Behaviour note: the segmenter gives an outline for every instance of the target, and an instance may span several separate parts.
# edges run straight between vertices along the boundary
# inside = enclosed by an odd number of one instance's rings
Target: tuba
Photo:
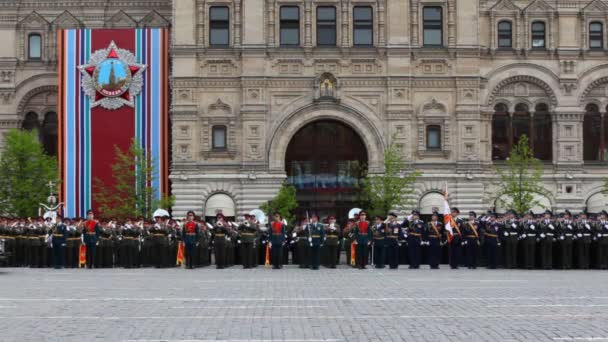
[[[249,215],[252,215],[256,217],[256,221],[258,222],[260,226],[260,230],[264,231],[267,230],[266,224],[267,222],[267,218],[263,211],[259,209],[254,209],[249,212]]]

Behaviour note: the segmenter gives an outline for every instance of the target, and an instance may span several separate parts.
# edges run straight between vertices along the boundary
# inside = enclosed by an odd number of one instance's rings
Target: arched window
[[[429,125],[431,126],[427,126],[426,135],[426,144],[427,150],[441,150],[441,127],[437,125]]]
[[[535,49],[545,49],[546,47],[546,38],[545,23],[540,21],[537,21],[532,23],[531,30],[532,44],[532,48]]]
[[[515,106],[515,110],[512,117],[512,133],[513,131],[512,146],[518,143],[521,136],[525,134],[529,139],[530,137],[531,128],[530,125],[531,119],[528,105],[524,103],[520,103]]]
[[[552,120],[549,111],[548,105],[544,103],[538,103],[535,107],[534,117],[532,123],[531,135],[530,139],[531,143],[531,148],[533,149],[535,157],[541,160],[552,160]]]
[[[24,120],[22,124],[22,129],[27,130],[39,129],[39,124],[38,117],[37,113],[33,112],[28,112],[25,116]]]
[[[510,142],[511,130],[510,119],[507,104],[499,103],[494,108],[494,114],[492,122],[492,160],[504,160],[509,156],[511,141]]]
[[[603,24],[600,22],[591,22],[589,25],[589,48],[592,49],[602,49],[603,47]]]
[[[601,160],[601,151],[603,151],[602,117],[599,108],[596,104],[588,104],[585,109],[585,113],[583,125],[583,157],[584,161],[596,161]]]
[[[57,114],[54,112],[48,112],[45,116],[41,132],[42,143],[45,150],[48,155],[55,156],[57,155],[58,132],[57,121]]]
[[[501,48],[512,48],[512,23],[509,21],[503,20],[505,21],[500,21],[498,24],[498,47]]]
[[[32,59],[34,60],[38,59],[41,59],[42,48],[41,41],[41,35],[37,33],[33,33],[28,36],[28,59]]]

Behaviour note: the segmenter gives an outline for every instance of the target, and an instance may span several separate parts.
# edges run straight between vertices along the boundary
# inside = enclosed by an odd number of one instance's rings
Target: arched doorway
[[[286,171],[289,183],[296,187],[298,204],[297,215],[302,218],[307,212],[316,213],[323,217],[334,214],[338,220],[343,221],[350,209],[357,206],[359,187],[359,180],[366,170],[368,158],[365,144],[357,132],[347,125],[341,122],[333,120],[320,120],[308,124],[300,129],[292,138],[287,148],[286,159]]]

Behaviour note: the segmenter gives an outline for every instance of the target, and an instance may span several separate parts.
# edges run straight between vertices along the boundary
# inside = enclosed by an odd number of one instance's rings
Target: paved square
[[[283,271],[260,268],[249,270],[234,267],[224,270],[205,268],[191,271],[182,269],[110,269],[88,270],[0,269],[0,341],[168,341],[179,340],[202,341],[451,341],[608,341],[608,272],[593,271],[449,270],[357,270],[342,266],[335,270],[304,270],[288,265]]]

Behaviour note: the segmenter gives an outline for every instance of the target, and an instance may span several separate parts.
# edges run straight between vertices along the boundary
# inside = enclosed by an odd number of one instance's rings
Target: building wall
[[[273,196],[285,176],[285,154],[288,143],[298,129],[315,120],[331,118],[347,123],[360,134],[368,150],[371,172],[382,172],[383,151],[393,135],[404,156],[424,173],[417,185],[417,201],[427,193],[441,190],[446,181],[449,185],[452,204],[463,209],[483,210],[495,206],[482,195],[491,190],[494,177],[492,157],[492,119],[495,103],[508,103],[512,112],[515,105],[523,101],[532,106],[541,102],[549,105],[553,130],[553,160],[544,163],[544,186],[556,196],[549,201],[552,208],[581,210],[589,197],[600,190],[602,177],[607,175],[606,163],[585,164],[582,159],[582,124],[585,105],[590,101],[598,101],[605,112],[607,102],[605,86],[608,69],[605,50],[591,51],[588,47],[588,23],[594,19],[603,22],[605,47],[608,6],[600,0],[563,1],[391,0],[246,0],[174,0],[172,103],[173,137],[173,190],[177,198],[176,212],[182,213],[189,209],[203,209],[206,198],[217,192],[229,194],[234,199],[238,213],[249,211]],[[316,5],[335,5],[337,10],[337,47],[320,48],[316,43]],[[224,49],[209,45],[209,7],[222,5],[230,7],[230,45]],[[443,11],[443,48],[423,47],[422,10],[427,5],[441,6]],[[374,44],[370,47],[353,47],[353,6],[368,5],[373,7]],[[295,5],[300,7],[300,47],[280,47],[280,12],[281,5]],[[319,89],[320,76],[327,71],[337,79],[336,101],[321,101]],[[513,23],[513,49],[498,49],[497,23],[506,19]],[[546,24],[546,49],[538,51],[531,49],[531,23],[538,19]],[[439,124],[442,132],[442,151],[427,151],[425,144],[425,126]],[[228,149],[214,152],[211,143],[213,125],[225,125],[228,130]]]

